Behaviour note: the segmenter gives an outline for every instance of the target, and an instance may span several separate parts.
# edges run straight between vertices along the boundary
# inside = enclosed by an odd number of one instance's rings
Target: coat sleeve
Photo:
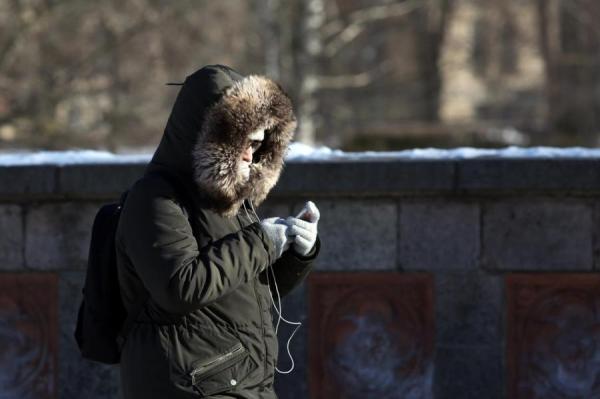
[[[277,290],[279,291],[279,295],[282,299],[303,281],[312,269],[314,259],[319,255],[321,243],[318,234],[315,244],[309,253],[305,256],[299,255],[291,248],[286,251],[272,266],[274,275],[276,279],[277,287],[273,284],[270,285],[273,298],[277,298]],[[272,281],[272,274],[267,277]],[[271,273],[268,269],[264,273]]]
[[[275,247],[265,236],[258,223],[252,223],[236,233],[232,233],[199,249],[190,224],[179,205],[169,198],[160,196],[139,198],[145,194],[141,190],[136,193],[130,193],[132,206],[128,207],[130,198],[126,204],[119,223],[123,222],[127,226],[124,230],[124,243],[125,251],[151,297],[159,306],[172,313],[181,314],[203,306],[229,293],[240,285],[253,279],[261,271],[275,260]]]

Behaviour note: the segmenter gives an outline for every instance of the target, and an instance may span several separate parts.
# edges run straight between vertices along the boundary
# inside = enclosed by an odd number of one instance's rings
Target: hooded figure
[[[202,68],[186,78],[176,100],[160,143],[142,178],[132,186],[122,209],[116,236],[117,261],[122,298],[128,311],[142,309],[126,339],[121,355],[121,385],[124,399],[231,398],[277,398],[273,386],[278,344],[272,321],[271,307],[276,291],[282,298],[305,278],[320,247],[320,241],[316,235],[316,224],[288,219],[313,229],[313,240],[289,242],[287,226],[274,218],[260,221],[253,207],[261,203],[278,180],[286,151],[296,125],[290,100],[277,83],[260,76],[244,77],[228,67],[216,65]],[[151,176],[152,171],[167,171],[185,188],[194,204],[193,212],[188,212],[170,182]],[[249,161],[240,156],[250,144],[254,151]],[[191,214],[199,231],[194,234],[189,218]]]

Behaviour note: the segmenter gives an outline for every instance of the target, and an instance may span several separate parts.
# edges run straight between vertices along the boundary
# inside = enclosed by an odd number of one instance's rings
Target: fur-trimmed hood
[[[160,143],[147,170],[151,171],[155,168],[167,168],[194,186],[198,195],[207,206],[226,217],[235,216],[245,199],[249,199],[258,206],[276,183],[282,170],[284,157],[296,126],[296,120],[290,99],[279,85],[266,77],[255,75],[244,77],[227,66],[211,65],[203,68],[187,77],[178,95]],[[262,145],[254,154],[249,177],[247,181],[240,173],[241,154],[248,142],[248,134],[264,128],[264,139]]]

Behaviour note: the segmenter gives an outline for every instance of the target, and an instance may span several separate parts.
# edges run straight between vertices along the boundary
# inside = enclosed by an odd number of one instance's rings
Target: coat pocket
[[[254,370],[258,367],[256,361],[250,356],[248,350],[239,342],[223,353],[210,359],[203,359],[193,363],[189,375],[193,386],[201,395],[206,396],[234,389],[240,383]]]

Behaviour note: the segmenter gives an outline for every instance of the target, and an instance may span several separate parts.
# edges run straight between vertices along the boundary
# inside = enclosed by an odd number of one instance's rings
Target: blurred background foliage
[[[0,149],[46,149],[93,148],[120,152],[151,151],[158,143],[178,87],[164,84],[183,81],[186,75],[206,64],[225,63],[245,74],[260,73],[280,81],[293,98],[300,123],[296,138],[300,141],[352,150],[388,150],[426,146],[445,147],[463,146],[496,147],[511,145],[597,146],[599,142],[600,68],[600,1],[592,0],[181,0],[1,0],[0,5]]]

